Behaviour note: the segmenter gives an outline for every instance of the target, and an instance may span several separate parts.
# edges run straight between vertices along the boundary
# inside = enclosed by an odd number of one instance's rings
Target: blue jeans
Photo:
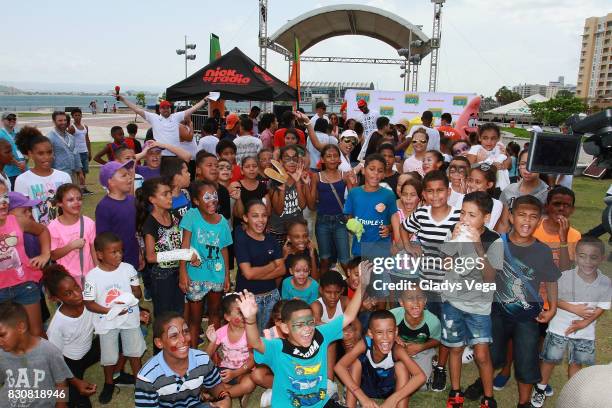
[[[178,277],[179,273],[178,268],[160,268],[156,265],[152,265],[149,272],[151,281],[150,292],[154,310],[154,316],[157,317],[164,311],[173,311],[182,314],[184,309],[184,295],[178,285]]]
[[[571,338],[548,332],[544,341],[542,351],[540,355],[543,361],[554,364],[562,364],[566,348],[568,351],[568,362],[571,364],[586,365],[591,365],[595,364],[595,344],[594,340],[585,339]]]
[[[0,289],[0,302],[11,300],[22,305],[27,305],[39,303],[41,298],[41,293],[39,285],[35,282],[29,281],[13,286]]]
[[[269,322],[274,305],[282,298],[277,288],[271,291],[261,294],[256,294],[255,299],[258,307],[257,316],[257,325],[260,333],[263,333],[263,331],[267,326]]]
[[[492,339],[491,328],[491,320],[490,315],[480,315],[463,311],[455,307],[450,302],[444,302],[442,305],[442,312],[443,318],[441,322],[443,326],[441,343],[448,347],[462,347],[466,345],[472,346],[478,344],[485,343],[491,343]]]
[[[331,259],[335,253],[338,261],[342,264],[347,264],[350,259],[349,237],[348,232],[344,223],[344,217],[341,213],[337,215],[318,215],[315,226],[315,233],[319,251],[319,255],[321,259]]]

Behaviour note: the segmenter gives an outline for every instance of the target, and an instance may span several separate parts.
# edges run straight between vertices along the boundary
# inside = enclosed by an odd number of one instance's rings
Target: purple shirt
[[[150,168],[146,166],[142,166],[138,165],[137,167],[136,165],[136,173],[142,176],[145,181],[149,179],[160,177],[160,168],[154,169]]]
[[[136,236],[136,213],[135,200],[134,196],[129,195],[123,200],[116,200],[106,195],[98,204],[95,211],[96,229],[96,233],[100,234],[104,232],[112,232],[119,236],[123,243],[123,248],[124,254],[123,261],[130,264],[138,271],[139,263],[139,248]]]

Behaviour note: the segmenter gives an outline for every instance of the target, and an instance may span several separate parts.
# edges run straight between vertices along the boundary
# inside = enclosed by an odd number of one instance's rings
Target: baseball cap
[[[108,180],[113,177],[116,171],[122,168],[131,169],[134,165],[134,160],[129,160],[128,162],[122,163],[116,161],[112,161],[107,163],[101,167],[99,174],[99,180],[101,185],[108,188]]]
[[[230,114],[226,117],[226,127],[227,129],[231,129],[234,128],[239,121],[240,119],[238,115],[234,113]]]
[[[17,192],[8,192],[9,200],[9,211],[10,211],[16,208],[28,208],[36,206],[42,203],[42,200],[32,200],[28,197],[21,193]]]
[[[340,139],[345,138],[353,138],[358,139],[358,135],[357,134],[354,130],[348,129],[344,131],[343,131],[340,136]]]
[[[4,112],[2,115],[2,120],[9,119],[9,117],[12,118],[16,118],[16,114],[12,112]]]
[[[154,144],[155,141],[150,139],[150,140],[145,141],[144,146],[144,148],[146,148],[153,144]],[[164,149],[158,146],[156,146],[154,147],[149,149],[149,151],[155,151],[162,152],[160,151]]]
[[[166,100],[162,100],[159,105],[160,108],[169,107],[171,107],[172,106],[170,102]]]
[[[360,99],[357,103],[358,108],[359,107],[363,107],[367,105],[367,103],[364,99]]]

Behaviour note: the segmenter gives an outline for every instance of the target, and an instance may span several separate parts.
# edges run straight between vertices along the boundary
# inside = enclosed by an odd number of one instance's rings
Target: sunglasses
[[[16,121],[18,119],[15,117],[8,117],[4,120],[12,121]]]
[[[453,166],[449,166],[449,173],[452,173],[457,172],[463,174],[465,174],[467,171],[467,167],[465,166],[459,166],[451,165]]]
[[[487,163],[477,163],[472,166],[472,169],[478,169],[484,172],[486,172],[495,167]]]
[[[419,144],[425,144],[428,142],[425,140],[413,140],[412,143],[414,144],[418,143]]]
[[[213,192],[213,193],[206,192],[202,197],[203,201],[206,203],[208,203],[214,201],[218,201],[218,196],[217,192]]]
[[[284,162],[297,162],[299,161],[299,157],[297,156],[286,156],[282,158],[283,163]]]
[[[341,141],[348,144],[353,144],[351,145],[356,146],[358,143],[358,141],[353,138],[342,138]]]

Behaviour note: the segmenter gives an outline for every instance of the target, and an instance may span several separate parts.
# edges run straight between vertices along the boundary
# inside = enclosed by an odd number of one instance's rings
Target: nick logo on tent
[[[268,83],[273,83],[273,79],[258,67],[256,65],[254,68],[253,66],[253,71],[257,74],[258,74]]]
[[[245,85],[250,84],[251,78],[239,73],[235,70],[231,69],[222,69],[220,66],[215,69],[210,69],[205,72],[203,79],[204,82],[217,83],[225,83],[237,85]]]

